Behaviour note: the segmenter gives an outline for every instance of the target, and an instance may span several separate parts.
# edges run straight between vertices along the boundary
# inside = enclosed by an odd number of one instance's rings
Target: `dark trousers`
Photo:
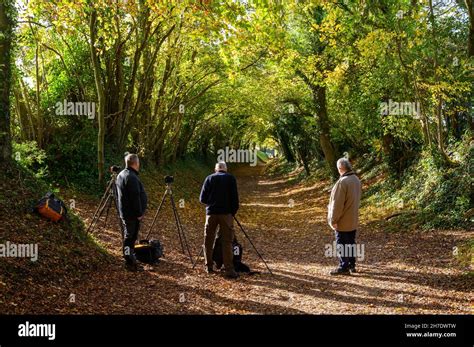
[[[205,261],[206,266],[211,267],[213,264],[212,254],[213,256],[214,243],[216,238],[217,226],[219,226],[219,234],[221,242],[224,266],[227,273],[234,271],[232,242],[234,238],[233,217],[231,214],[220,214],[218,215],[208,215],[206,216],[204,249]]]
[[[122,220],[124,228],[123,252],[124,259],[128,263],[134,263],[135,261],[134,249],[135,243],[137,239],[140,227],[140,222],[137,218],[132,220]]]
[[[342,251],[340,255],[338,252],[339,263],[340,263],[339,267],[343,269],[348,269],[352,267],[355,267],[356,261],[355,253],[350,254],[346,254],[347,248],[343,247],[346,245],[353,245],[352,249],[353,253],[356,249],[355,245],[356,245],[355,239],[356,235],[356,230],[345,232],[335,231],[336,246],[340,245]]]

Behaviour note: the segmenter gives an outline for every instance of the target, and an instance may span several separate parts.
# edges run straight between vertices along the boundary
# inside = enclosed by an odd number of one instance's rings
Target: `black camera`
[[[167,175],[169,176],[165,176],[164,180],[165,182],[165,184],[170,184],[174,182],[174,178],[175,177],[171,176]]]
[[[110,167],[109,170],[110,173],[118,173],[122,170],[121,169],[119,166],[115,165],[114,165]]]

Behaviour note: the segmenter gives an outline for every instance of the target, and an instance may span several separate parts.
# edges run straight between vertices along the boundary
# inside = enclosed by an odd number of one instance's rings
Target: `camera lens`
[[[168,184],[173,183],[174,179],[173,176],[165,176],[165,178],[164,179],[166,184]]]
[[[109,170],[111,172],[116,173],[120,172],[120,168],[121,169],[119,166],[115,165],[114,165],[110,167]]]

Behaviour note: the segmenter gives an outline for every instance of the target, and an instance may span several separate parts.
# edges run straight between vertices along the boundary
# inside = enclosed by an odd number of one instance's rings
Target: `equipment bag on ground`
[[[163,249],[161,243],[157,240],[141,240],[135,247],[135,256],[138,261],[149,264],[154,264],[158,263],[160,258],[163,257]]]
[[[233,254],[233,260],[234,268],[236,272],[241,272],[250,273],[250,268],[246,264],[242,263],[242,255],[243,249],[235,237],[232,244]],[[221,268],[223,264],[223,260],[221,240],[220,235],[215,241],[213,253],[213,261],[215,262],[217,269]]]
[[[48,192],[43,198],[42,197],[34,209],[42,216],[52,221],[57,222],[67,218],[67,210],[66,206],[62,200],[56,198],[52,192]]]

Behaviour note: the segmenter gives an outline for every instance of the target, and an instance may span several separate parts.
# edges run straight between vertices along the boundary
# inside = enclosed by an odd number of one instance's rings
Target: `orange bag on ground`
[[[59,199],[55,198],[54,193],[48,192],[39,202],[36,207],[37,212],[41,215],[50,220],[57,222],[61,220],[66,217],[67,213],[67,209],[63,201]]]

